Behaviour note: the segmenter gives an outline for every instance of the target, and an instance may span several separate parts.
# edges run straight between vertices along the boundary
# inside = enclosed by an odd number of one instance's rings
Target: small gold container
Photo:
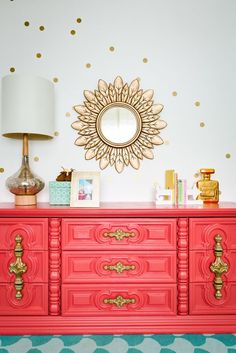
[[[216,180],[211,180],[211,174],[215,174],[215,169],[205,168],[203,168],[199,170],[203,178],[201,180],[197,181],[196,185],[200,192],[200,193],[197,197],[198,200],[203,200],[204,203],[218,203],[219,201],[219,182]]]

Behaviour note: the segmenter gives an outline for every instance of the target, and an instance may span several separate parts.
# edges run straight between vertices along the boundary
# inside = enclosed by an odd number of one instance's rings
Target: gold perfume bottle
[[[197,199],[201,200],[205,203],[218,203],[219,199],[219,185],[218,181],[214,180],[211,180],[211,174],[214,174],[215,170],[211,169],[204,168],[199,170],[202,175],[202,179],[198,181],[197,181],[196,185],[200,192],[200,193],[197,197]]]

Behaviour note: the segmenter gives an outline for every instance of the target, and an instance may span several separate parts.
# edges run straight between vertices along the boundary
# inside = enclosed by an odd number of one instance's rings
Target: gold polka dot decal
[[[76,21],[77,23],[81,23],[82,21],[82,19],[81,18],[77,18]]]
[[[173,91],[172,94],[172,96],[177,96],[177,92],[175,91]]]
[[[39,157],[37,156],[35,156],[34,159],[35,162],[38,162],[39,161]]]
[[[86,68],[91,68],[92,65],[90,63],[86,63],[85,67],[86,65]]]
[[[72,36],[76,35],[76,31],[75,30],[71,30],[70,33]]]
[[[14,73],[16,71],[14,67],[12,67],[8,70],[12,73]]]
[[[57,131],[55,131],[54,134],[54,136],[59,136],[59,132]]]
[[[203,127],[201,128],[205,127],[205,123],[204,122],[200,122],[200,127]]]
[[[56,77],[54,77],[53,80],[54,83],[58,83],[59,81],[60,80]]]
[[[115,50],[114,46],[110,46],[109,49],[110,52],[114,52]]]
[[[147,58],[143,58],[143,63],[148,63],[148,59]]]
[[[3,167],[0,167],[0,173],[4,173],[4,171],[5,171]]]
[[[72,116],[71,115],[70,112],[66,112],[65,116],[68,117]]]
[[[194,103],[196,107],[199,107],[200,106],[200,102],[198,101],[197,101]]]
[[[230,153],[226,153],[225,157],[228,159],[231,158],[231,154]]]
[[[29,21],[25,21],[24,24],[25,27],[29,27],[30,23]]]
[[[40,59],[41,57],[42,59],[42,54],[40,53],[36,53],[36,58]]]
[[[42,31],[46,30],[45,29],[45,28],[42,24],[40,27],[39,25],[39,30]]]

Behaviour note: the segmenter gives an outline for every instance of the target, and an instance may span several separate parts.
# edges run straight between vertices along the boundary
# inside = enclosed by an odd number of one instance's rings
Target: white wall
[[[83,148],[75,146],[76,132],[70,125],[76,118],[77,114],[72,109],[72,105],[83,104],[83,89],[94,90],[100,78],[111,83],[117,75],[121,75],[126,82],[130,83],[134,78],[140,77],[142,89],[154,89],[155,103],[161,103],[165,106],[161,117],[169,126],[160,133],[166,143],[154,149],[155,160],[143,160],[139,172],[129,167],[121,174],[117,174],[113,168],[108,168],[101,172],[101,201],[149,201],[154,199],[153,189],[156,182],[163,185],[165,169],[176,169],[182,177],[187,177],[190,186],[196,179],[193,175],[202,167],[212,167],[216,169],[215,179],[220,180],[221,200],[236,200],[235,138],[236,126],[236,41],[235,0],[122,0],[118,1],[104,0],[0,0],[0,34],[1,44],[0,77],[10,74],[35,74],[52,80],[56,77],[59,81],[55,83],[56,97],[56,130],[60,134],[50,141],[30,141],[31,168],[45,179],[47,187],[38,195],[38,201],[48,201],[48,180],[54,180],[62,166],[84,171],[99,170],[98,164],[95,160],[85,161]],[[0,137],[0,168],[5,169],[0,175],[0,201],[12,201],[13,197],[5,188],[5,180],[19,168],[21,156],[21,141]],[[36,53],[42,53],[41,59],[36,58]],[[76,18],[82,18],[81,24],[76,22]],[[70,30],[76,30],[76,35],[71,35]],[[28,28],[24,24],[25,20],[30,22]],[[44,31],[38,30],[41,25],[45,27]],[[11,67],[15,67],[15,73],[10,72]],[[112,52],[108,49],[112,46],[116,49]],[[195,105],[196,100],[200,102],[200,106]],[[148,59],[147,63],[142,62],[144,58]],[[87,63],[91,64],[90,68],[85,67]],[[199,126],[203,122],[205,127]]]

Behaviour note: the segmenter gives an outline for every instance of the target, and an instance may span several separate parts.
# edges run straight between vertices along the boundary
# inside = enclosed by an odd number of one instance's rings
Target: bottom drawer
[[[215,299],[215,289],[212,282],[208,282],[206,283],[190,283],[190,299],[189,306],[190,314],[236,314],[235,297],[236,299],[236,283],[232,282],[224,283],[221,291],[222,293],[222,299]]]
[[[81,315],[117,316],[122,315],[144,315],[148,314],[157,315],[176,315],[176,284],[170,284],[166,285],[162,284],[154,285],[126,285],[108,284],[97,285],[70,284],[62,286],[62,315],[66,316]]]
[[[22,291],[23,297],[19,300],[15,298],[16,292],[14,284],[4,283],[0,283],[0,315],[48,315],[48,284],[35,284],[25,283]]]

